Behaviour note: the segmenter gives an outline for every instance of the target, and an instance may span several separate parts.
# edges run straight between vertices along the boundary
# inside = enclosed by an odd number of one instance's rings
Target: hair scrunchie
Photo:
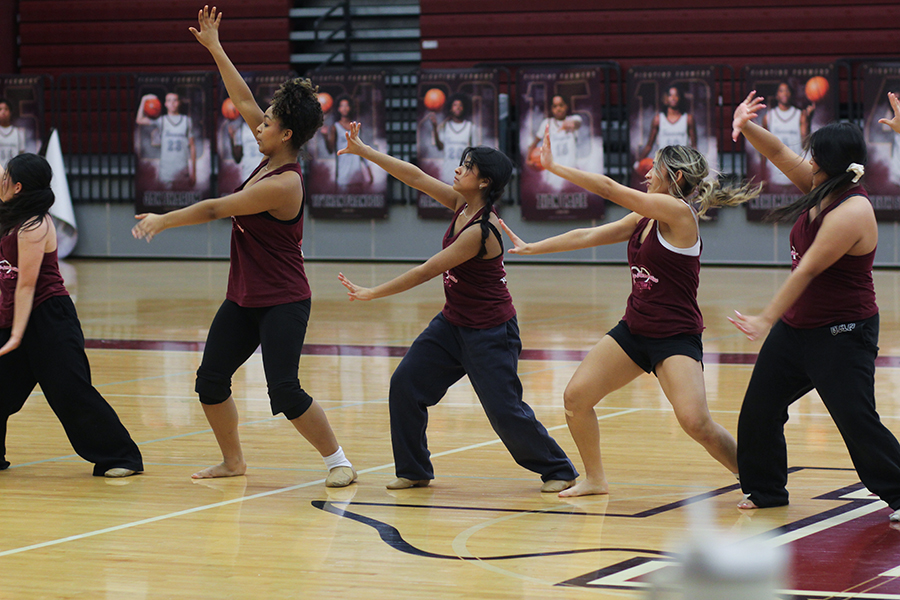
[[[855,175],[853,179],[852,178],[852,183],[857,183],[865,173],[865,169],[863,165],[856,163],[851,163],[846,170],[846,172],[853,172]]]

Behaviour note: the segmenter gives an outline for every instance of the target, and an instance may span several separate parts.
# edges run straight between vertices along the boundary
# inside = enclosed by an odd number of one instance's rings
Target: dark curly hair
[[[324,117],[321,105],[318,100],[318,86],[314,86],[309,79],[296,78],[287,81],[281,85],[274,95],[271,103],[273,114],[283,129],[288,129],[292,131],[291,144],[297,151],[324,125]]]

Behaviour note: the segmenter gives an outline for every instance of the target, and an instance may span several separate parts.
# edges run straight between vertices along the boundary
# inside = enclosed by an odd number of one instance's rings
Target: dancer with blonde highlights
[[[655,374],[684,431],[732,473],[737,473],[736,444],[732,435],[712,419],[707,405],[702,365],[702,343],[703,319],[697,303],[701,247],[698,223],[710,206],[732,206],[758,195],[758,189],[725,189],[705,178],[710,174],[705,158],[689,146],[666,146],[657,152],[654,166],[648,174],[646,193],[623,186],[610,178],[560,165],[553,160],[549,132],[545,132],[540,161],[546,170],[633,211],[621,220],[597,227],[578,229],[535,243],[525,243],[501,221],[501,225],[514,243],[511,253],[525,255],[561,252],[628,241],[628,259],[632,275],[632,289],[623,319],[585,356],[563,393],[567,423],[584,462],[586,477],[572,488],[559,492],[561,497],[608,493],[609,489],[601,457],[599,428],[594,407],[605,397],[645,372]]]

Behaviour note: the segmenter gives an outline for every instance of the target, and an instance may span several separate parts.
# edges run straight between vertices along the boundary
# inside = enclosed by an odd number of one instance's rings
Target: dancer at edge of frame
[[[878,238],[878,228],[873,206],[862,184],[868,151],[861,128],[852,123],[831,123],[810,134],[808,142],[809,160],[805,160],[771,133],[752,121],[765,106],[753,90],[734,112],[733,137],[736,141],[740,134],[795,184],[803,194],[794,203],[771,212],[771,219],[797,219],[790,233],[792,272],[762,312],[751,316],[736,312],[730,321],[751,340],[764,340],[745,394],[738,421],[738,460],[745,499],[737,505],[743,510],[787,505],[789,501],[787,451],[784,430],[790,404],[815,388],[840,431],[862,484],[892,507],[891,521],[900,521],[900,443],[879,419],[874,392],[875,360],[878,352],[879,316],[872,271]],[[895,117],[881,121],[900,132],[900,103],[894,94],[889,95]]]

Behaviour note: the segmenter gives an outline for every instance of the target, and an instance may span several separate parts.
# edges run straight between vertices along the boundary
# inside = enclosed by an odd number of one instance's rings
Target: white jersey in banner
[[[10,125],[5,127],[0,126],[0,166],[5,167],[9,160],[26,149],[25,134],[24,129]]]
[[[799,155],[803,154],[801,134],[800,130],[801,110],[792,106],[785,110],[777,106],[767,112],[767,124],[769,131],[788,147]],[[790,179],[774,166],[769,165],[769,180],[772,184],[781,185],[792,185]]]
[[[690,141],[688,133],[688,115],[683,112],[675,122],[670,122],[665,113],[659,113],[659,126],[656,147],[653,152],[660,148],[678,145],[686,146],[690,145]]]
[[[191,117],[185,115],[165,115],[160,118],[160,130],[161,142],[159,172],[158,178],[161,183],[171,183],[184,176],[189,167],[190,155],[189,139],[193,137]]]
[[[461,157],[466,148],[474,145],[474,126],[472,122],[467,120],[458,123],[450,119],[441,124],[440,137],[444,147],[444,155],[441,174],[441,180],[451,185],[455,175],[455,170],[459,166]]]
[[[577,146],[578,142],[577,129],[582,123],[582,118],[577,115],[571,115],[562,120],[549,117],[542,120],[534,137],[542,139],[548,126],[553,157],[555,162],[563,166],[572,167],[577,167]],[[568,127],[563,126],[568,122]]]
[[[365,178],[363,174],[364,170],[363,160],[360,156],[353,154],[340,154],[336,156],[336,182],[338,186],[345,186],[358,183],[363,183]],[[339,121],[335,121],[334,125],[336,132],[336,139],[341,142],[345,142],[348,131]]]
[[[251,128],[242,120],[239,132],[236,137],[238,142],[242,148],[242,154],[240,164],[242,180],[246,182],[265,156],[259,152],[258,147],[257,139]]]

